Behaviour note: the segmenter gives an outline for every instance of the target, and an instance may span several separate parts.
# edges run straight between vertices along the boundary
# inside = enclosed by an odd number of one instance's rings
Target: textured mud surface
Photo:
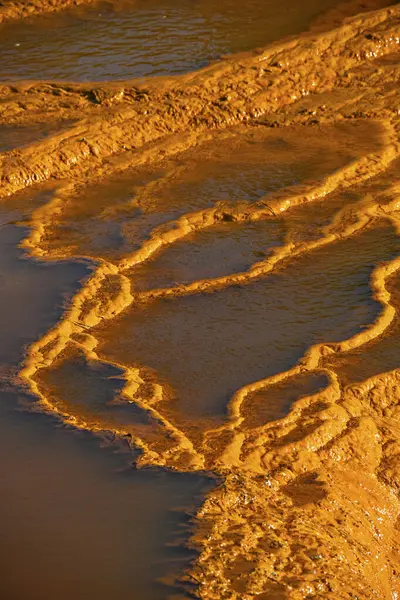
[[[28,255],[44,262],[75,258],[95,266],[57,324],[29,347],[18,379],[33,393],[40,407],[76,427],[123,437],[141,451],[138,466],[160,466],[183,472],[209,471],[221,478],[222,484],[209,494],[198,514],[192,544],[200,550],[199,558],[181,579],[191,585],[193,596],[205,599],[277,599],[340,598],[394,600],[400,593],[399,530],[400,499],[400,372],[398,368],[400,191],[400,112],[399,73],[400,8],[353,4],[320,18],[311,32],[242,56],[233,56],[197,72],[178,77],[98,84],[22,83],[0,85],[0,125],[28,133],[0,155],[1,195],[4,205],[19,212],[30,231],[21,244]],[[19,3],[3,2],[2,18],[25,15]],[[31,11],[56,8],[56,3],[30,3]],[[335,26],[344,15],[370,9]],[[54,133],[36,135],[44,122]],[[104,393],[91,394],[98,381]]]

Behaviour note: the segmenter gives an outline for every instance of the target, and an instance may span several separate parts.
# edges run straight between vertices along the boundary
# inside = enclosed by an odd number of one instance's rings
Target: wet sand
[[[55,2],[5,3],[0,10],[3,44],[14,45],[22,34],[43,58],[43,73],[36,71],[42,59],[6,51],[0,88],[1,270],[4,291],[1,301],[3,403],[0,438],[6,456],[1,477],[5,508],[0,525],[12,551],[2,556],[6,597],[26,599],[26,588],[41,590],[37,598],[64,597],[103,598],[112,596],[166,598],[176,593],[208,600],[346,598],[394,600],[400,592],[398,533],[400,471],[398,339],[399,199],[399,66],[400,8],[380,2],[295,6],[270,15],[263,11],[269,30],[258,16],[261,3],[253,2],[246,22],[230,2],[218,14],[204,1],[190,5],[188,36],[176,43],[188,3],[106,3],[101,7],[81,1],[72,12],[57,12]],[[132,28],[157,23],[161,9],[175,35],[147,28],[149,56],[140,57],[130,36]],[[82,57],[93,55],[93,31],[104,26],[104,52],[94,52],[99,62],[69,60],[56,46]],[[216,50],[186,52],[215,25]],[[168,512],[184,504],[197,512],[189,526],[183,511]],[[41,43],[51,27],[60,32],[47,47]],[[27,572],[25,583],[16,583],[15,565]],[[223,52],[250,51],[213,62]]]

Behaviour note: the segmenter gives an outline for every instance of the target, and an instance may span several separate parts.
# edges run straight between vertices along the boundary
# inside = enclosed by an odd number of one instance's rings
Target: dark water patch
[[[61,14],[36,17],[21,22],[2,26],[0,48],[1,57],[0,78],[4,80],[35,79],[76,81],[122,79],[152,75],[179,74],[197,69],[227,53],[248,50],[305,30],[313,18],[337,4],[337,0],[305,0],[300,4],[291,0],[281,0],[278,6],[273,0],[249,0],[244,5],[236,0],[223,0],[217,5],[209,0],[138,0],[124,3],[120,10],[104,2],[94,6],[65,11]]]
[[[61,411],[80,417],[93,426],[100,426],[112,430],[122,426],[128,431],[133,428],[136,433],[140,430],[149,429],[150,419],[147,413],[135,405],[122,400],[121,393],[124,383],[121,371],[112,365],[94,361],[89,361],[78,351],[69,351],[67,357],[49,371],[39,374],[40,379],[50,390],[50,396],[55,406]]]
[[[118,454],[109,447],[100,448],[97,440],[88,434],[77,433],[59,426],[49,417],[15,411],[15,395],[1,393],[0,412],[0,493],[2,500],[0,519],[1,546],[0,551],[0,597],[9,600],[71,600],[107,600],[114,598],[150,598],[154,600],[166,600],[174,591],[157,582],[158,579],[181,574],[195,555],[182,544],[190,536],[190,523],[184,511],[195,512],[212,483],[204,477],[169,473],[160,470],[138,471],[127,469],[127,454]],[[176,547],[166,546],[178,542]]]
[[[359,383],[374,376],[400,368],[398,348],[400,337],[400,320],[397,313],[395,318],[382,335],[359,348],[336,357],[326,358],[323,366],[332,367],[338,374],[344,386]],[[386,283],[386,288],[390,294],[390,302],[397,310],[400,305],[400,278],[398,273],[394,273]]]
[[[400,338],[400,324],[397,320],[394,325],[387,330],[384,335],[357,350],[341,356],[334,361],[327,361],[327,366],[332,366],[338,374],[342,382],[347,385],[359,383],[369,378],[400,367],[400,360],[398,351]]]
[[[89,268],[83,264],[70,262],[42,262],[27,258],[18,245],[27,234],[27,230],[11,225],[5,225],[0,230],[0,281],[1,285],[0,304],[0,360],[1,364],[16,365],[22,358],[25,346],[35,341],[58,321],[69,301],[90,273]],[[6,220],[8,215],[2,215]]]

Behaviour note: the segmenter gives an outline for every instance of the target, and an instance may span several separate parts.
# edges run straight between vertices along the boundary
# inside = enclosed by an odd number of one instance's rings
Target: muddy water
[[[382,337],[370,343],[361,351],[350,352],[340,359],[333,362],[332,365],[340,377],[344,385],[356,384],[386,371],[390,371],[396,369],[398,365],[398,348],[400,337],[400,325],[397,319],[391,328],[389,328]],[[332,364],[329,359],[326,364]],[[397,281],[397,288],[399,286]]]
[[[295,402],[305,397],[316,394],[327,386],[328,382],[327,378],[321,374],[308,374],[297,377],[289,378],[288,380],[271,388],[254,393],[249,396],[243,408],[244,419],[243,424],[243,429],[252,429],[269,422],[282,418],[288,414],[293,407]]]
[[[176,576],[187,574],[200,599],[303,600],[312,597],[392,600],[400,594],[398,531],[400,472],[398,338],[399,198],[398,85],[399,8],[364,15],[334,30],[342,15],[376,7],[383,2],[354,1],[327,16],[324,11],[335,3],[247,3],[245,8],[230,0],[211,6],[207,1],[94,3],[74,1],[75,10],[0,26],[1,78],[100,80],[97,84],[36,84],[0,85],[0,195],[6,207],[0,218],[1,334],[0,482],[1,506],[0,597],[11,599],[167,598],[176,592]],[[304,29],[316,18],[320,33],[233,58],[191,77],[147,81],[145,93],[135,82],[101,84],[101,80],[191,71],[227,52],[246,50]],[[5,0],[0,8],[0,17],[20,15],[21,3]],[[54,1],[31,0],[26,10],[54,9]],[[208,470],[221,478],[219,486],[210,486],[202,475]],[[197,510],[196,527],[189,523],[182,506]],[[201,554],[190,564],[189,537]],[[168,589],[159,582],[160,577],[174,584]]]
[[[53,233],[48,242],[50,249],[70,249],[71,253],[115,259],[125,255],[141,245],[154,229],[170,222],[185,214],[214,206],[231,207],[240,202],[250,203],[262,199],[272,192],[302,184],[315,183],[351,163],[364,153],[378,150],[382,143],[382,130],[378,124],[356,122],[320,127],[306,131],[299,127],[276,131],[262,126],[241,127],[222,133],[216,133],[211,140],[198,145],[195,151],[182,152],[178,160],[163,161],[159,168],[129,170],[121,176],[108,178],[100,184],[87,187],[63,209],[63,220],[54,225]],[[211,243],[222,247],[214,272],[223,274],[225,261],[234,261],[236,239],[234,226],[226,235],[223,228]],[[248,238],[255,247],[250,252],[265,252],[265,245],[261,241],[263,228],[256,224],[249,224],[253,234]],[[279,224],[268,225],[272,234],[271,245],[279,240]],[[256,261],[254,254],[235,266],[239,269]],[[193,263],[191,275],[186,274],[185,279],[195,279],[202,276]],[[195,243],[191,248],[185,246],[184,252],[197,252]],[[179,254],[181,243],[169,251]],[[164,265],[157,266],[153,263],[151,268],[164,270]],[[209,266],[210,277],[214,267]],[[202,233],[211,238],[212,234]]]
[[[25,346],[33,342],[59,319],[65,305],[90,273],[88,266],[77,263],[36,263],[25,258],[17,246],[25,231],[9,223],[11,215],[3,213],[0,234],[0,275],[1,281],[0,312],[1,347],[0,354],[2,384],[0,408],[0,492],[1,500],[0,533],[2,541],[0,553],[0,597],[12,600],[33,600],[107,598],[124,595],[133,587],[139,597],[165,598],[174,590],[156,581],[183,570],[193,556],[182,548],[182,540],[189,535],[189,520],[183,510],[193,511],[210,485],[205,478],[169,474],[161,472],[137,472],[128,467],[134,458],[128,446],[101,448],[98,440],[64,427],[52,417],[26,412],[33,400],[14,389],[9,378],[15,373],[15,367],[22,359]],[[177,542],[181,543],[177,550],[166,546]]]
[[[49,328],[49,324],[54,323],[60,318],[64,307],[80,287],[80,282],[84,282],[91,272],[88,265],[73,263],[60,264],[50,263],[33,265],[31,261],[24,257],[24,253],[17,247],[24,236],[24,230],[9,223],[11,214],[2,214],[4,224],[0,230],[0,261],[1,293],[0,300],[1,326],[1,337],[0,358],[2,365],[16,366],[22,360],[25,346],[32,343]],[[25,302],[28,297],[30,302]]]
[[[183,476],[158,472],[137,472],[127,469],[127,449],[120,456],[109,448],[100,448],[97,440],[64,429],[50,419],[15,412],[16,396],[2,392],[0,415],[1,450],[0,489],[2,503],[0,530],[3,543],[0,552],[1,596],[11,600],[51,600],[56,597],[61,600],[97,598],[103,600],[117,596],[124,596],[134,588],[134,597],[164,599],[175,591],[157,580],[181,572],[194,556],[182,546],[189,536],[189,520],[183,510],[194,511],[209,487],[206,480],[196,476]],[[178,548],[166,546],[178,544]]]
[[[242,224],[232,223],[217,224],[196,235],[189,236],[149,264],[133,269],[133,286],[135,290],[142,291],[146,289],[165,288],[181,283],[186,283],[200,279],[209,279],[223,276],[235,272],[245,271],[258,260],[265,258],[274,248],[283,242],[283,228],[278,223],[269,221]]]
[[[288,369],[296,363],[310,346],[317,343],[347,339],[372,322],[380,311],[380,306],[371,300],[369,281],[372,271],[379,260],[387,261],[396,256],[399,250],[397,235],[389,228],[378,228],[309,255],[294,262],[287,268],[276,274],[245,285],[236,285],[219,292],[194,295],[185,298],[153,300],[147,307],[136,306],[113,327],[109,335],[101,333],[102,352],[116,360],[150,367],[170,389],[170,408],[185,417],[211,417],[224,414],[227,402],[236,390],[247,384]],[[244,234],[241,240],[244,248],[248,246],[248,238]],[[245,229],[246,234],[251,238],[251,231]],[[219,261],[218,253],[214,258],[214,263]],[[172,257],[170,268],[175,267]],[[205,248],[206,257],[209,249]]]
[[[235,0],[223,0],[217,5],[209,0],[152,0],[124,2],[118,11],[105,3],[55,16],[39,17],[23,23],[10,24],[2,28],[0,42],[1,67],[0,76],[3,80],[32,79],[84,81],[117,79],[188,72],[201,67],[225,54],[248,50],[305,30],[313,19],[336,4],[336,0],[306,0],[300,4],[291,0],[284,0],[277,5],[273,0],[250,0],[245,7]]]

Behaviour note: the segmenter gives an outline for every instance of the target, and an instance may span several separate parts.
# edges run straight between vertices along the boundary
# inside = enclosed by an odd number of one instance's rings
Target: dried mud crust
[[[371,282],[371,293],[381,306],[380,316],[360,333],[340,342],[313,345],[294,368],[240,388],[229,402],[227,421],[218,426],[179,424],[165,408],[166,390],[142,367],[112,361],[99,347],[103,327],[111,327],[123,312],[158,298],[211,293],[232,285],[243,285],[280,269],[298,257],[387,221],[400,235],[400,188],[398,183],[400,107],[399,71],[400,7],[394,7],[352,18],[336,29],[302,36],[255,53],[234,57],[191,75],[170,79],[98,85],[31,83],[0,86],[0,123],[24,125],[80,118],[79,122],[46,139],[1,155],[1,198],[11,203],[10,195],[41,182],[55,184],[50,199],[29,215],[30,232],[23,244],[29,254],[47,261],[72,256],[96,262],[94,273],[77,294],[57,325],[29,348],[19,377],[36,396],[41,407],[78,427],[102,432],[104,424],[61,409],[56,390],[47,388],[40,375],[65,360],[72,351],[79,352],[89,363],[110,363],[119,370],[125,383],[117,402],[133,403],[155,423],[151,433],[122,426],[112,433],[128,437],[142,452],[138,465],[159,465],[182,471],[209,470],[222,477],[222,485],[208,496],[197,517],[197,530],[191,542],[202,552],[185,578],[195,584],[193,594],[206,600],[340,598],[392,600],[400,593],[400,567],[398,555],[398,519],[400,511],[399,373],[397,369],[346,387],[335,370],[335,360],[346,360],[346,353],[384,337],[398,317],[398,299],[392,284],[400,267],[400,258],[376,266]],[[195,161],[206,144],[261,128],[309,130],[349,122],[374,122],[380,129],[380,143],[358,154],[347,164],[319,179],[284,188],[251,202],[222,203],[178,215],[150,232],[137,247],[131,247],[118,259],[81,252],[60,243],[56,228],[71,225],[77,200],[87,186],[131,170],[150,174],[132,202],[115,203],[107,217],[149,207],[157,190],[170,186],[189,160]],[[312,239],[288,239],[271,254],[254,263],[247,271],[162,289],[135,292],[130,271],[193,232],[205,230],[217,222],[283,219],[293,208],[331,199],[344,191],[354,193],[354,202],[340,205],[327,222],[316,224]],[[323,374],[329,382],[324,390],[296,401],[288,415],[275,422],[246,425],[245,413],[246,399],[255,393],[305,374]]]

